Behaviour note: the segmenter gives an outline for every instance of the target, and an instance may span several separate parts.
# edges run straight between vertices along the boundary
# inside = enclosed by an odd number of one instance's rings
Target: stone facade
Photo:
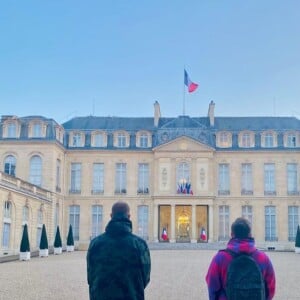
[[[214,116],[215,104],[211,101],[207,117],[193,118],[186,116],[165,119],[161,116],[159,103],[155,102],[153,118],[79,117],[60,125],[53,120],[38,116],[20,117],[2,116],[0,127],[0,233],[1,240],[0,254],[17,253],[24,223],[28,224],[32,251],[37,249],[40,227],[44,223],[47,229],[49,245],[53,243],[56,226],[59,224],[64,245],[69,224],[73,226],[76,247],[86,249],[92,237],[102,232],[110,218],[111,205],[116,201],[125,200],[130,206],[134,232],[151,242],[207,242],[226,241],[230,236],[230,225],[236,217],[243,215],[252,222],[253,233],[260,247],[274,247],[278,249],[292,249],[300,217],[299,176],[300,146],[300,120],[290,117],[246,117],[230,118]],[[205,238],[200,238],[204,231]]]

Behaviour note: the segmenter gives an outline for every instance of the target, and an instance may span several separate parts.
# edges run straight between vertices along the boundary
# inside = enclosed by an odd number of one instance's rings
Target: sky
[[[159,101],[162,117],[175,117],[184,114],[194,117],[207,116],[209,101],[215,101],[215,116],[294,116],[300,119],[300,1],[296,0],[184,0],[113,0],[80,0],[22,1],[0,1],[0,115],[14,115],[19,116],[40,115],[62,123],[76,116],[90,116],[152,117],[154,113],[154,102]],[[194,93],[188,93],[184,85],[184,67],[188,73],[191,80],[200,85]]]

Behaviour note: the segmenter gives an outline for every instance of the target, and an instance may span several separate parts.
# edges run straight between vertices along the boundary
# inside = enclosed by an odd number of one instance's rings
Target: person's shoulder
[[[146,248],[148,248],[148,245],[146,241],[142,238],[134,234],[131,234],[131,237],[139,244],[145,247]]]

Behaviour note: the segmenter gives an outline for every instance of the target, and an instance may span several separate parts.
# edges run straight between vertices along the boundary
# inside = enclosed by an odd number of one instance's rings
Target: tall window
[[[93,238],[97,236],[101,233],[103,232],[102,226],[103,218],[103,210],[102,206],[98,205],[93,205],[92,208],[92,238]]]
[[[127,192],[126,188],[127,174],[126,167],[126,163],[117,163],[116,166],[115,185],[115,193],[125,193]]]
[[[72,227],[74,240],[79,240],[79,234],[80,216],[80,206],[78,205],[73,205],[69,207],[69,223],[70,223]]]
[[[269,133],[267,133],[266,135],[265,133],[264,139],[264,143],[265,147],[274,147],[274,138],[273,134]]]
[[[248,220],[252,226],[253,213],[252,212],[252,206],[246,205],[244,206],[242,206],[242,217]]]
[[[274,195],[276,194],[275,183],[275,164],[271,163],[266,163],[268,164],[264,164],[264,189],[265,195]]]
[[[249,148],[251,145],[251,138],[250,133],[243,133],[242,136],[242,147]]]
[[[5,201],[4,206],[4,218],[10,219],[11,217],[12,209],[12,205],[10,201]]]
[[[2,243],[2,247],[5,248],[9,248],[10,236],[10,228],[11,224],[7,222],[4,222],[3,225]]]
[[[138,193],[147,194],[149,193],[149,164],[144,163],[140,163],[139,165],[138,163]]]
[[[221,195],[229,195],[230,193],[230,181],[229,168],[229,164],[219,164],[218,177],[219,180],[218,185],[218,194]]]
[[[276,210],[275,206],[266,206],[265,209],[265,240],[268,241],[277,241],[276,226]]]
[[[177,165],[176,172],[177,192],[177,193],[182,194],[192,194],[191,184],[190,179],[190,166],[189,164],[185,162],[182,162]]]
[[[36,137],[41,137],[42,135],[42,128],[41,124],[37,123],[35,123],[34,125],[33,123],[32,132],[32,136],[38,138]]]
[[[70,192],[73,193],[81,193],[81,163],[71,163],[71,181]]]
[[[242,164],[242,176],[241,180],[242,186],[241,194],[246,195],[252,195],[253,193],[253,185],[252,168],[252,164],[248,163],[244,163],[246,164]]]
[[[94,163],[93,166],[93,188],[92,193],[96,194],[99,193],[103,193],[104,191],[104,164],[102,163]]]
[[[37,230],[36,243],[36,247],[39,247],[41,237],[43,222],[43,213],[41,209],[39,209],[37,213]]]
[[[298,174],[297,169],[298,167],[296,163],[288,163],[287,166],[287,193],[290,195],[294,195],[298,193]]]
[[[29,179],[30,183],[35,184],[33,185],[41,186],[42,182],[42,160],[40,156],[36,155],[30,159],[30,175]]]
[[[288,209],[288,240],[291,241],[295,241],[296,234],[297,232],[297,228],[300,220],[299,219],[299,207],[297,206],[289,206]]]
[[[73,147],[78,147],[82,146],[82,137],[80,133],[74,133],[73,136]]]
[[[29,210],[28,206],[23,206],[22,219],[22,221],[23,225],[28,224],[29,218]]]
[[[60,191],[61,185],[61,161],[58,159],[57,158],[56,165],[56,189]]]
[[[288,134],[287,139],[287,147],[293,148],[296,147],[296,135],[294,134]]]
[[[221,206],[219,206],[219,240],[221,241],[230,239],[229,238],[229,206],[225,205]]]
[[[141,134],[140,137],[140,147],[143,148],[147,148],[148,146],[148,135],[146,134]]]
[[[126,135],[123,133],[119,133],[117,137],[117,143],[118,147],[122,148],[126,147]]]
[[[57,227],[59,224],[59,205],[57,202],[55,208],[54,223],[54,232],[56,232]]]
[[[146,240],[148,240],[149,237],[148,232],[148,218],[149,214],[148,210],[148,206],[144,205],[140,205],[139,207],[138,205],[138,235],[142,238]]]
[[[9,155],[5,158],[4,167],[4,171],[7,175],[8,174],[12,176],[15,176],[16,162],[16,158],[14,156],[10,155]]]

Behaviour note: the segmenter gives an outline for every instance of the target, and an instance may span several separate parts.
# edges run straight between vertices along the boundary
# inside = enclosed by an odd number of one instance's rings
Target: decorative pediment
[[[154,152],[159,152],[163,151],[170,152],[210,152],[215,150],[211,147],[205,144],[199,142],[187,137],[183,136],[175,139],[164,144],[158,146],[153,149]]]

